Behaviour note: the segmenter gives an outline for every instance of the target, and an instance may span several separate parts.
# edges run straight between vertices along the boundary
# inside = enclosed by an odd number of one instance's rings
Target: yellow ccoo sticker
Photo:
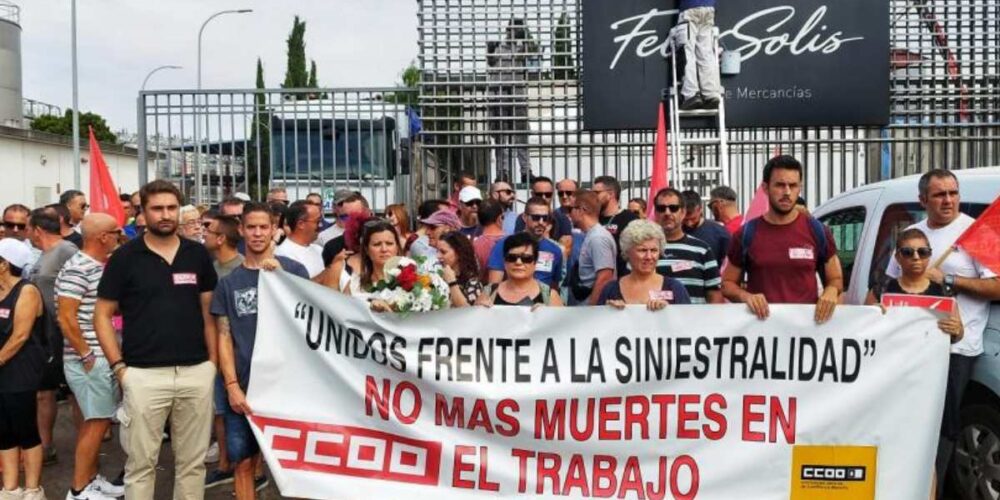
[[[818,446],[794,445],[793,452],[790,500],[873,500],[875,496],[877,446]]]

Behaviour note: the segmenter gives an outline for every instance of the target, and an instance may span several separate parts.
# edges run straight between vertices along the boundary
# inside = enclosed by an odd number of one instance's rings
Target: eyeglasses
[[[509,189],[502,189],[495,191],[499,193],[509,194],[513,194],[513,190]]]
[[[4,221],[2,224],[5,229],[10,230],[24,231],[28,225],[24,223],[16,223]]]
[[[551,199],[555,193],[551,192],[532,192],[532,195],[537,197],[541,197],[547,199]]]
[[[667,205],[655,204],[655,211],[658,213],[665,213],[669,209],[671,213],[677,213],[681,208],[681,204],[673,204]]]
[[[280,203],[284,205],[288,205],[289,204],[289,200],[285,199],[273,199],[269,202],[273,203],[275,202]],[[314,203],[310,203],[308,204],[312,204],[316,205]]]
[[[913,258],[915,254],[920,260],[927,259],[932,255],[932,249],[928,247],[901,247],[897,249],[897,250],[900,255],[907,259]]]
[[[481,200],[473,200],[466,202],[462,202],[465,206],[470,208],[475,207],[479,207],[481,204]]]
[[[564,198],[569,197],[575,195],[575,191],[563,191],[562,190],[558,191],[559,198]]]
[[[524,254],[510,253],[506,254],[504,258],[505,262],[513,264],[519,261],[525,264],[531,264],[535,262],[535,256],[531,254]]]
[[[535,222],[545,222],[549,220],[549,215],[547,214],[525,214],[529,219]]]
[[[86,210],[89,209],[90,205],[86,203],[83,203],[81,207],[82,210]]]
[[[350,216],[350,214],[338,214],[337,216],[338,220],[342,221],[346,221]]]
[[[116,230],[112,230],[104,231],[105,234],[113,234],[119,237],[123,234],[123,230],[121,229],[114,229]]]

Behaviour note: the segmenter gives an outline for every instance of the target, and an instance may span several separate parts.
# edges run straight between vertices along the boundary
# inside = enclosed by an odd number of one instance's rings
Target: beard
[[[776,213],[783,216],[788,214],[795,210],[795,206],[793,203],[790,208],[786,209],[782,208],[779,204],[769,200],[769,205],[771,209]]]
[[[166,236],[172,236],[177,232],[178,226],[176,222],[171,222],[168,229],[161,229],[159,223],[155,224],[151,224],[147,225],[146,231],[150,232],[155,235],[163,237]]]

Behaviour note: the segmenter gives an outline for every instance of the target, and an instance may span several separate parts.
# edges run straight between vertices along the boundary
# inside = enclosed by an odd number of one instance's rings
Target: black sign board
[[[716,21],[724,48],[740,52],[741,70],[737,76],[723,76],[728,127],[873,125],[886,125],[889,119],[889,0],[717,0]],[[668,81],[668,34],[678,20],[677,0],[583,0],[583,97],[585,130],[655,129],[657,104]]]

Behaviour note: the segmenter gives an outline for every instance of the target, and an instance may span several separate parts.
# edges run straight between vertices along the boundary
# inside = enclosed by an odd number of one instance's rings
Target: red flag
[[[973,257],[981,264],[995,273],[1000,275],[1000,252],[996,252],[1000,247],[1000,197],[998,197],[956,241],[955,246],[960,247]]]
[[[667,129],[665,119],[663,102],[658,104],[658,123],[653,154],[653,166],[649,194],[647,198],[647,218],[651,220],[655,220],[655,196],[658,191],[669,185],[669,168],[667,146]]]
[[[125,224],[125,213],[122,207],[118,192],[112,179],[91,126],[89,130],[90,164],[90,191],[89,199],[91,212],[108,214],[115,218],[121,226]]]
[[[766,184],[762,182],[758,187],[751,201],[744,214],[742,225],[754,218],[763,216],[769,208],[769,201],[766,189]],[[774,150],[773,158],[782,154],[781,146],[777,145]]]

